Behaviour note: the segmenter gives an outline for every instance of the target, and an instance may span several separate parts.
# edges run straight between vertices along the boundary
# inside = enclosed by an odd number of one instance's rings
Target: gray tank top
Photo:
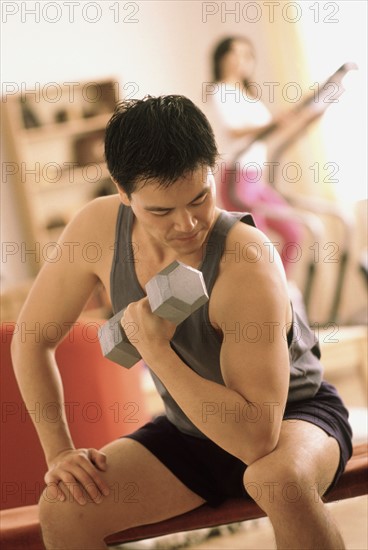
[[[220,384],[224,385],[219,362],[222,339],[209,322],[208,302],[177,327],[170,346],[186,364],[202,377]],[[314,334],[309,327],[303,315],[293,308],[293,322],[287,334],[290,363],[290,383],[288,401],[295,401],[314,396],[318,390],[322,379],[322,367],[320,361],[320,349]],[[132,302],[141,300],[146,294],[140,285],[136,276],[134,250],[136,246],[131,240],[133,220],[133,213],[129,207],[120,205],[117,219],[115,249],[110,277],[111,285],[111,298],[114,314]],[[251,214],[222,211],[216,220],[203,253],[202,263],[200,267],[210,296],[216,279],[228,232],[235,223],[240,222],[255,226]],[[155,385],[163,401],[168,419],[182,432],[202,438],[206,437],[189,419],[175,401],[156,375],[150,371]],[[239,337],[245,337],[243,332]]]

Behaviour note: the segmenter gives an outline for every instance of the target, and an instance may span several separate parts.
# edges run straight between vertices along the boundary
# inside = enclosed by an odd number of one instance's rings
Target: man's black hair
[[[167,187],[183,176],[201,167],[214,167],[218,153],[213,131],[205,115],[190,99],[180,95],[166,95],[157,97],[148,96],[142,99],[131,99],[120,102],[107,125],[105,137],[105,157],[110,174],[129,197],[136,190],[138,181],[148,181],[155,177],[159,182],[160,186]]]

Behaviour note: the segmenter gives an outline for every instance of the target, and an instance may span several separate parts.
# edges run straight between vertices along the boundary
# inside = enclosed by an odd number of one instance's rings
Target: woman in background
[[[229,179],[232,175],[233,164],[236,158],[236,190],[237,200],[243,204],[245,209],[251,212],[259,228],[266,233],[270,230],[277,233],[282,239],[280,250],[286,273],[289,274],[293,258],[288,255],[288,243],[301,243],[301,227],[294,221],[282,216],[282,208],[289,205],[267,182],[267,147],[261,140],[254,141],[266,131],[287,123],[293,114],[288,112],[274,120],[265,105],[258,97],[257,86],[252,77],[255,67],[255,55],[253,46],[246,37],[228,37],[219,43],[213,52],[213,77],[216,84],[215,93],[211,94],[212,102],[212,124],[214,128],[221,159],[216,175],[223,207],[229,210],[239,210],[239,204],[234,204],[228,191]],[[271,207],[273,216],[269,217],[262,212],[267,205]],[[278,204],[280,215],[275,216]]]

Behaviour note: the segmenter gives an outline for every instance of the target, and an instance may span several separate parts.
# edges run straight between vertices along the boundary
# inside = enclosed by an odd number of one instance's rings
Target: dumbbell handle
[[[102,328],[104,336],[100,336],[100,342],[103,354],[106,357],[113,361],[118,363],[127,368],[130,368],[136,364],[141,358],[140,354],[128,337],[125,331],[129,329],[127,325],[123,328],[121,321],[126,308],[124,308],[112,317]],[[136,327],[132,325],[132,329],[135,331]]]
[[[127,368],[131,367],[139,361],[141,357],[138,351],[128,338],[121,324],[121,320],[124,314],[126,307],[117,313],[104,324],[99,330],[99,340],[103,355],[113,361]],[[131,355],[131,362],[129,362],[128,355]]]

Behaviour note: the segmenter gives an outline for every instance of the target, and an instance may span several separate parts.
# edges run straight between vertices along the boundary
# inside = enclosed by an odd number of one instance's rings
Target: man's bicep
[[[263,403],[270,399],[281,404],[285,403],[288,389],[290,372],[287,346],[282,342],[278,341],[270,342],[261,335],[260,325],[256,326],[253,322],[253,327],[245,333],[240,335],[240,340],[236,342],[224,341],[221,350],[221,368],[224,381],[227,386],[237,392],[249,402]],[[254,340],[259,338],[259,342]]]
[[[285,313],[278,299],[274,297],[271,290],[261,294],[245,292],[237,301],[233,301],[233,306],[224,309],[222,328],[223,338],[220,358],[223,378],[226,385],[239,393],[248,401],[260,403],[271,400],[284,404],[287,396],[290,372],[288,347],[285,328]]]

